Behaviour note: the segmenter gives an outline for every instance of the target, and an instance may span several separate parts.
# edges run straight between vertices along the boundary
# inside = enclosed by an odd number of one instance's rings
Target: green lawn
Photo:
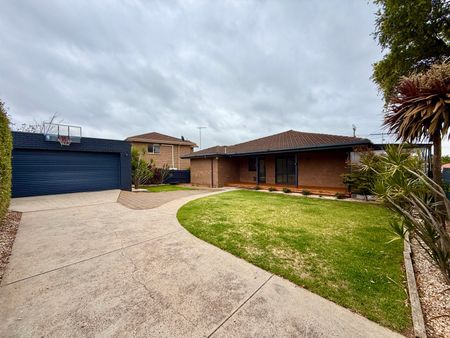
[[[173,185],[159,185],[155,186],[142,186],[142,188],[143,188],[150,192],[165,192],[170,191],[189,190],[193,190],[192,188],[183,186]]]
[[[181,208],[177,215],[181,224],[194,235],[252,263],[266,270],[270,271],[383,325],[400,332],[406,332],[411,326],[410,311],[404,286],[405,278],[402,266],[402,241],[389,242],[394,236],[389,230],[389,211],[378,205],[344,201],[326,200],[249,191],[233,191],[192,201]]]

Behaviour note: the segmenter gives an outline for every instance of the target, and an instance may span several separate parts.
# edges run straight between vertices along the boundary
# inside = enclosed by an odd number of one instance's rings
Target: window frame
[[[251,158],[248,158],[247,168],[249,172],[256,172],[257,164],[257,159],[253,157],[249,157]]]
[[[296,185],[297,180],[296,156],[281,156],[275,158],[275,184],[289,185],[293,186]]]
[[[151,154],[160,154],[161,150],[161,144],[152,144],[152,143],[147,145],[147,152]],[[155,147],[159,148],[158,149],[157,153],[156,151],[155,153]],[[150,150],[151,148],[151,152]]]

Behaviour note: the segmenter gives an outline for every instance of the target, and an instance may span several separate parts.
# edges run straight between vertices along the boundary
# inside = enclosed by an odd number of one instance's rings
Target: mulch
[[[12,248],[16,235],[17,231],[21,218],[22,213],[18,212],[12,211],[8,212],[4,219],[0,223],[0,283],[1,283],[6,267],[8,263]]]
[[[420,299],[424,316],[425,324],[428,337],[432,338],[439,337],[450,337],[450,286],[446,284],[445,280],[438,268],[431,262],[426,253],[416,240],[412,241],[413,260]]]

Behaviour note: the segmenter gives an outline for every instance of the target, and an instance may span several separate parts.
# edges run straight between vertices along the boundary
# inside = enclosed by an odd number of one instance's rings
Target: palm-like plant
[[[393,218],[391,225],[397,235],[408,240],[410,236],[416,238],[425,251],[441,271],[446,281],[450,286],[450,234],[446,229],[445,225],[450,216],[450,202],[446,197],[442,187],[429,178],[422,170],[423,164],[418,156],[410,152],[404,150],[400,147],[388,147],[385,154],[377,156],[376,161],[368,156],[361,157],[361,170],[375,172],[376,179],[372,187],[373,191],[381,201],[399,217]]]
[[[397,134],[397,140],[404,142],[410,142],[428,140],[432,142],[434,150],[433,163],[433,178],[436,183],[440,185],[442,180],[441,173],[441,143],[442,139],[448,132],[450,125],[450,63],[447,61],[442,64],[434,65],[427,72],[420,74],[413,74],[412,76],[403,78],[395,90],[393,95],[388,103],[384,121],[384,125],[389,128],[389,132]]]

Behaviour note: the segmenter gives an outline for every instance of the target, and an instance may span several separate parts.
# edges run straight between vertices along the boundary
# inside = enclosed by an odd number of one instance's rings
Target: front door
[[[266,183],[266,173],[265,160],[264,158],[260,158],[259,160],[258,158],[258,173],[259,183]]]

